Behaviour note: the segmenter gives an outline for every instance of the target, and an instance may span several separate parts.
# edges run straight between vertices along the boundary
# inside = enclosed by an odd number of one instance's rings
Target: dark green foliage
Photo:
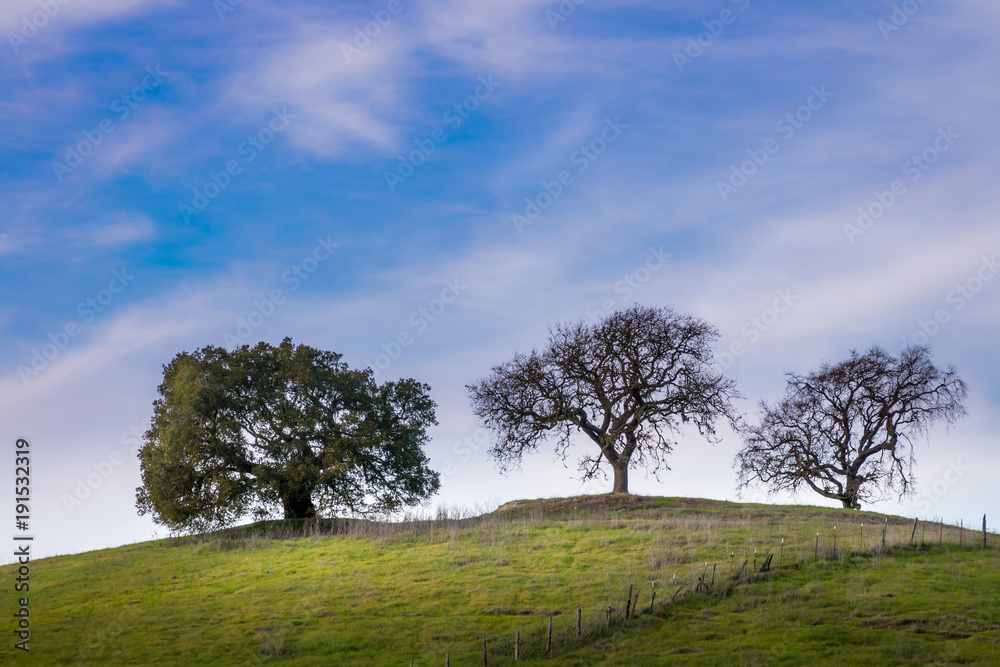
[[[140,453],[143,486],[136,490],[139,514],[151,513],[156,521],[178,530],[201,530],[230,524],[252,511],[266,513],[275,506],[282,506],[285,518],[303,518],[345,510],[355,513],[387,512],[422,501],[440,488],[438,474],[429,469],[422,447],[427,441],[426,428],[436,422],[428,386],[409,379],[377,385],[370,370],[350,370],[338,354],[294,344],[287,338],[277,347],[262,343],[229,351],[211,345],[195,352],[178,354],[165,368],[153,420]]]

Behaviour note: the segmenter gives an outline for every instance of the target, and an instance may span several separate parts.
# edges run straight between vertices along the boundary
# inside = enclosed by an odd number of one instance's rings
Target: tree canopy
[[[912,482],[913,453],[912,436],[925,432],[934,422],[943,421],[950,425],[965,414],[966,385],[952,366],[942,370],[932,364],[927,347],[908,347],[896,358],[875,345],[863,354],[853,350],[847,360],[835,364],[825,363],[807,375],[788,374],[787,395],[775,406],[762,402],[760,424],[745,428],[744,445],[736,459],[741,487],[761,482],[774,491],[808,488],[823,496],[841,501],[844,507],[860,509],[860,502],[880,500],[887,492],[898,490],[901,496],[908,491]]]
[[[376,384],[370,370],[351,370],[338,354],[292,343],[288,337],[277,347],[262,343],[230,350],[209,346],[192,353],[180,353],[165,367],[151,425],[139,454],[143,485],[136,490],[139,514],[151,513],[156,521],[175,529],[195,530],[232,523],[253,510],[264,514],[280,506],[286,518],[304,518],[341,511],[356,513],[387,512],[422,501],[439,489],[439,475],[427,467],[428,461],[421,448],[427,441],[426,429],[437,422],[428,386],[410,379]]]
[[[556,438],[556,452],[565,459],[573,434],[584,433],[598,448],[579,462],[584,480],[603,473],[602,465],[610,465],[614,475],[613,493],[628,493],[628,471],[631,464],[644,465],[654,473],[668,467],[665,460],[675,444],[672,438],[684,424],[693,424],[702,436],[715,439],[715,423],[720,416],[735,424],[736,416],[730,400],[738,395],[732,382],[711,369],[712,343],[719,336],[716,329],[704,321],[663,308],[637,305],[613,313],[594,323],[558,324],[550,330],[547,347],[529,354],[516,353],[511,360],[493,368],[489,376],[467,386],[475,413],[497,439],[489,452],[504,472],[521,462],[524,453],[537,450],[540,443],[550,437]]]

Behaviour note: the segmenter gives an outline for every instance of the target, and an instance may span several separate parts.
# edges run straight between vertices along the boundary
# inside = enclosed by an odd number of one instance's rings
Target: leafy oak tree
[[[852,350],[849,358],[836,364],[826,363],[806,375],[788,374],[786,397],[773,406],[762,401],[760,424],[745,428],[744,446],[735,459],[741,488],[761,482],[773,492],[806,489],[842,502],[844,508],[860,509],[860,503],[879,500],[895,489],[903,496],[913,483],[913,436],[925,432],[938,420],[950,425],[966,413],[963,405],[968,388],[952,366],[941,370],[931,362],[929,349],[919,346],[905,348],[897,358],[876,345],[862,354]]]
[[[704,437],[715,440],[715,423],[720,416],[735,424],[737,417],[730,400],[738,396],[733,383],[712,369],[712,343],[719,336],[716,329],[704,321],[663,308],[636,305],[611,314],[594,323],[558,324],[550,330],[547,348],[527,354],[515,354],[511,360],[493,368],[490,376],[467,386],[476,415],[497,437],[489,452],[504,472],[519,464],[526,452],[535,451],[543,440],[554,437],[556,452],[565,459],[573,434],[585,434],[597,448],[579,462],[583,480],[603,474],[602,465],[613,469],[613,493],[628,493],[628,473],[631,465],[644,465],[654,473],[667,468],[665,459],[675,444],[671,438],[686,424],[693,424]]]
[[[229,351],[211,345],[195,352],[178,354],[165,368],[152,422],[139,454],[143,485],[136,490],[139,514],[151,513],[156,521],[177,530],[199,530],[233,523],[253,510],[264,512],[281,506],[285,518],[305,518],[344,510],[360,514],[389,511],[419,502],[439,489],[439,474],[429,469],[422,447],[427,441],[426,429],[436,421],[428,386],[409,379],[377,385],[370,370],[350,370],[338,354],[293,343],[287,338],[277,347],[262,343]]]

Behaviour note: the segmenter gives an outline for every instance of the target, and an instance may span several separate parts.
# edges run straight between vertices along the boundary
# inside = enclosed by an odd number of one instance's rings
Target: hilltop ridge
[[[522,637],[522,658],[543,660],[546,623],[553,617],[553,649],[545,664],[589,665],[664,664],[716,664],[740,655],[744,663],[912,664],[922,659],[996,665],[1000,640],[1000,541],[991,533],[985,550],[968,529],[922,523],[914,531],[912,519],[839,509],[737,503],[693,498],[579,496],[512,501],[481,515],[457,511],[392,523],[352,520],[309,523],[267,522],[199,536],[172,538],[38,561],[32,573],[33,626],[38,632],[32,664],[229,664],[358,665],[443,664],[446,650],[453,665],[482,664],[482,638],[486,632],[490,665],[510,664],[516,630]],[[625,621],[628,602],[641,613]],[[576,638],[576,614],[580,615],[582,633]],[[625,599],[631,586],[638,601]]]

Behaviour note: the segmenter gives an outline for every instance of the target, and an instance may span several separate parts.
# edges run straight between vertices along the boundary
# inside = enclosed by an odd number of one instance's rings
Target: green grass
[[[487,633],[491,665],[511,664],[514,630],[520,630],[528,663],[565,665],[760,664],[1000,664],[1000,552],[994,535],[987,550],[968,543],[981,541],[981,534],[965,532],[966,547],[958,547],[958,527],[945,527],[939,546],[937,524],[916,531],[917,548],[908,546],[913,520],[851,511],[792,506],[747,505],[704,500],[599,496],[512,504],[486,516],[409,522],[398,526],[352,521],[312,528],[271,522],[194,539],[163,540],[32,562],[32,652],[27,658],[7,641],[0,651],[0,663],[36,664],[391,665],[443,665],[446,650],[453,665],[481,665],[482,635]],[[755,554],[774,553],[771,572],[735,581],[729,573]],[[620,620],[629,584],[636,585],[642,615],[626,622]],[[548,615],[554,618],[554,654],[541,656]],[[708,592],[693,592],[699,575],[711,583],[715,564],[715,582]],[[8,620],[14,609],[12,585],[3,584]],[[576,609],[583,609],[584,638],[576,640]],[[13,583],[15,566],[3,566],[0,577]],[[649,612],[651,583],[656,582],[656,608]],[[613,605],[613,628],[606,628],[607,606]],[[833,526],[838,530],[837,554],[832,553]],[[815,533],[820,532],[820,558],[816,558]],[[883,526],[889,549],[881,550]]]

